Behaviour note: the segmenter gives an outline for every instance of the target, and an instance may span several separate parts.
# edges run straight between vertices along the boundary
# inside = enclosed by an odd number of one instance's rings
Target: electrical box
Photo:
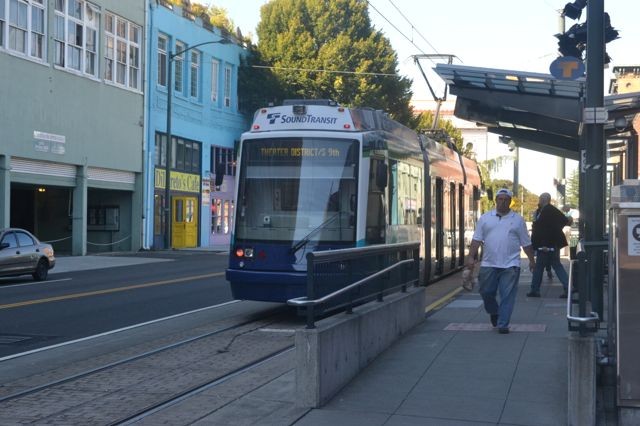
[[[617,401],[618,407],[640,408],[640,244],[640,180],[625,180],[622,185],[614,186],[611,193],[610,235],[612,255],[610,261],[610,272],[613,271],[613,280],[610,282],[615,284],[616,333],[615,331],[617,362]]]

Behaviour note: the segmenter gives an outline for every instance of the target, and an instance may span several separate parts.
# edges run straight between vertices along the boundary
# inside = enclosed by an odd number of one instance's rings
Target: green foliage
[[[495,158],[489,159],[477,163],[482,177],[485,182],[491,182],[492,178],[491,177],[492,173],[496,172],[502,169],[505,164],[510,164],[513,160],[513,156],[500,156]]]
[[[519,184],[518,191],[518,197],[514,197],[512,201],[511,209],[522,215],[526,221],[531,221],[534,214],[537,208],[539,195],[533,193],[523,186]],[[502,179],[490,180],[491,179],[485,181],[485,191],[489,188],[491,188],[495,198],[495,193],[501,188],[507,188],[513,191],[513,182],[510,180]],[[481,211],[485,212],[495,208],[494,200],[489,200],[486,194],[481,199]]]
[[[579,204],[579,170],[576,168],[567,179],[565,191],[565,204],[569,205],[573,208],[577,208]]]
[[[471,158],[473,154],[472,147],[465,147],[462,132],[457,128],[456,128],[450,120],[438,119],[437,129],[433,132],[434,113],[431,111],[426,111],[417,115],[415,128],[418,132],[427,134],[440,143],[446,144],[451,141],[461,153],[467,157]]]
[[[230,33],[234,33],[235,26],[232,20],[228,17],[228,13],[226,9],[212,5],[206,10],[206,13],[212,26],[224,29]]]
[[[282,90],[280,81],[276,77],[269,69],[261,68],[256,68],[253,66],[264,66],[265,63],[255,45],[248,45],[249,54],[245,57],[241,57],[241,66],[239,67],[238,86],[238,94],[240,102],[239,109],[246,114],[252,114],[259,108],[266,106],[271,103],[277,104],[282,100],[281,96]]]
[[[397,56],[388,39],[372,27],[365,0],[272,0],[261,7],[261,20],[257,28],[259,43],[255,52],[259,57],[254,61],[272,66],[271,73],[281,89],[280,100],[287,98],[317,98],[332,99],[345,106],[363,106],[387,111],[395,119],[407,125],[413,124],[413,112],[409,103],[411,96],[411,80],[397,75]],[[258,90],[271,91],[266,82],[256,85]],[[255,98],[270,98],[270,94],[255,93]],[[349,71],[355,73],[351,74],[326,71]],[[269,78],[265,73],[258,78]],[[371,75],[378,73],[393,75]]]
[[[208,6],[189,0],[162,0],[160,1],[171,6],[176,6],[181,7],[186,11],[195,17],[199,17],[204,21],[208,21],[211,25],[229,33],[234,33],[235,26],[233,22],[229,17],[226,9],[212,5]]]

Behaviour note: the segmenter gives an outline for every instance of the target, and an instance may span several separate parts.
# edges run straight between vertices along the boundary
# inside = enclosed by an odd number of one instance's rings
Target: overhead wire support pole
[[[585,121],[583,138],[584,142],[584,151],[581,156],[584,161],[581,165],[581,170],[584,186],[589,191],[583,191],[585,198],[581,215],[584,220],[584,226],[585,248],[588,262],[587,285],[593,310],[602,317],[603,313],[604,248],[605,230],[605,184],[606,162],[606,146],[604,134],[604,123],[595,118]],[[604,0],[589,0],[587,4],[587,45],[586,49],[587,63],[586,93],[585,110],[602,110],[604,103],[604,53],[605,49],[604,30]]]
[[[429,80],[420,63],[419,59],[430,59],[433,63],[433,59],[447,59],[447,64],[452,65],[453,59],[457,56],[450,54],[421,54],[417,55],[413,55],[414,61],[418,67],[429,89],[433,98],[436,103],[436,111],[435,111],[433,124],[431,130],[435,130],[437,127],[439,116],[440,110],[442,103],[446,101],[448,89],[448,85],[445,84],[444,92],[442,97],[438,97],[429,81]]]

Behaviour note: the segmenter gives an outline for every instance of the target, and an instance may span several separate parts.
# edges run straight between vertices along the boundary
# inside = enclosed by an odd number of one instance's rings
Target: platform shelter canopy
[[[579,138],[583,129],[582,118],[586,91],[585,79],[561,80],[546,74],[445,64],[438,64],[434,70],[449,86],[450,93],[456,96],[455,116],[487,127],[488,131],[513,138],[519,147],[576,160],[579,155]],[[610,118],[605,128],[608,137],[613,136],[616,132],[613,122],[617,117],[624,116],[631,122],[635,114],[640,111],[640,93],[606,96],[604,104]]]

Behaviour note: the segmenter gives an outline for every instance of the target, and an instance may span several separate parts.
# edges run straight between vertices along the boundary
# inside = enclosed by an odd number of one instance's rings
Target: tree
[[[241,57],[241,65],[239,68],[238,84],[239,108],[244,113],[251,114],[259,108],[263,107],[271,103],[276,104],[281,100],[282,92],[281,83],[269,69],[265,68],[261,68],[265,63],[255,45],[248,45],[249,54],[245,57]]]
[[[473,152],[471,147],[464,146],[464,140],[460,129],[456,128],[450,120],[438,120],[437,129],[433,132],[434,113],[431,111],[424,111],[417,115],[415,128],[418,132],[427,134],[432,138],[440,143],[446,144],[451,142],[455,145],[459,152],[468,157],[471,157]]]
[[[215,27],[221,28],[226,30],[230,33],[234,33],[234,29],[235,27],[233,22],[228,16],[227,10],[221,7],[210,5],[206,12],[209,18],[210,23]]]
[[[571,174],[567,180],[566,184],[565,195],[565,204],[569,205],[573,208],[577,208],[579,204],[579,170],[575,169]]]
[[[395,119],[409,126],[413,123],[413,112],[409,103],[411,96],[411,80],[397,75],[397,56],[388,39],[372,27],[365,0],[272,0],[261,7],[261,19],[257,28],[258,43],[257,48],[260,60],[272,67],[272,73],[280,84],[283,98],[319,98],[332,99],[343,105],[369,107],[386,111]]]
[[[513,190],[513,181],[502,179],[493,179],[491,176],[494,172],[499,171],[504,165],[509,164],[513,161],[513,156],[500,156],[495,158],[489,159],[478,163],[478,167],[482,178],[486,197],[481,198],[481,211],[485,212],[494,207],[493,200],[488,198],[490,194],[493,198],[498,189],[505,187]],[[518,200],[514,200],[512,209],[522,213],[525,220],[531,220],[532,215],[537,208],[538,200],[538,195],[531,192],[520,184],[518,190],[519,195]]]
[[[523,186],[519,184],[518,191],[518,197],[514,197],[511,205],[511,209],[519,213],[524,217],[525,221],[531,221],[534,214],[538,206],[539,195],[533,193]],[[502,179],[493,180],[485,181],[485,189],[491,188],[492,195],[495,196],[495,193],[501,188],[513,189],[513,184],[512,180]],[[494,201],[483,197],[481,200],[481,211],[485,212],[495,207]]]

